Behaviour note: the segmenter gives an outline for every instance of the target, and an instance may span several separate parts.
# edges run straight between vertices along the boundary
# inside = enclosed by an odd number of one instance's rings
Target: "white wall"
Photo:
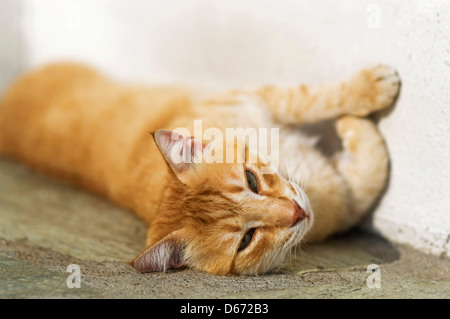
[[[19,49],[19,40],[20,36],[19,27],[19,14],[20,2],[13,0],[0,0],[0,92],[16,76],[19,71],[19,61],[21,57]]]
[[[183,83],[217,88],[262,83],[334,82],[364,66],[381,62],[397,67],[403,80],[402,92],[396,108],[380,122],[380,127],[386,138],[392,158],[392,174],[389,188],[373,217],[373,227],[389,238],[396,241],[408,243],[427,252],[450,256],[450,3],[445,0],[424,1],[354,0],[339,1],[325,0],[287,0],[283,1],[255,0],[215,0],[211,1],[163,0],[146,1],[104,0],[20,0],[20,19],[3,21],[4,13],[0,13],[2,27],[20,22],[21,32],[10,28],[10,34],[19,36],[19,52],[5,44],[3,31],[0,44],[1,56],[0,71],[12,61],[20,64],[18,69],[26,69],[54,59],[77,59],[89,62],[120,79],[130,81]],[[0,0],[2,5],[19,2],[12,0]],[[1,76],[0,86],[10,78]],[[14,43],[10,35],[8,42]]]

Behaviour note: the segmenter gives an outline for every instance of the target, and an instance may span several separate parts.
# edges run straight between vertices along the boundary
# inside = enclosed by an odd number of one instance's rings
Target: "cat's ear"
[[[165,271],[169,269],[178,269],[186,267],[185,259],[184,255],[185,243],[179,231],[175,231],[164,238],[152,246],[136,257],[134,261],[130,263],[136,270],[142,273],[147,272]]]
[[[180,181],[186,183],[190,171],[196,163],[201,163],[203,151],[207,145],[204,145],[200,139],[193,137],[187,137],[172,131],[166,130],[158,130],[152,134],[157,145],[164,158]]]

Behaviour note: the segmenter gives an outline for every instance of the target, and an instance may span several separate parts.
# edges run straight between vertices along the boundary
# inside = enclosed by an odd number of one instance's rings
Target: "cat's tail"
[[[346,116],[337,120],[336,125],[337,132],[342,141],[343,151],[336,157],[336,166],[347,182],[351,192],[351,201],[350,210],[347,227],[351,227],[361,219],[367,211],[371,209],[385,188],[389,172],[389,162],[387,149],[382,136],[375,125],[371,120],[350,116]]]

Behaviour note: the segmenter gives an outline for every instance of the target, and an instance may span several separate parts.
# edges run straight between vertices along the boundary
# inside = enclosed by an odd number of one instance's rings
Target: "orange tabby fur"
[[[28,73],[15,82],[4,95],[0,109],[0,152],[19,159],[40,170],[106,197],[124,207],[132,209],[149,224],[146,250],[133,262],[136,269],[142,272],[191,267],[217,274],[253,274],[265,272],[281,265],[286,254],[305,237],[310,241],[318,241],[354,225],[372,205],[385,185],[388,172],[388,155],[382,138],[372,121],[354,116],[364,116],[388,106],[392,103],[399,89],[399,78],[395,71],[383,66],[367,69],[336,86],[279,88],[271,87],[238,90],[207,97],[186,89],[170,87],[145,87],[127,86],[113,82],[88,67],[67,63],[59,63]],[[280,127],[280,170],[275,171],[258,156],[258,163],[249,163],[248,154],[254,150],[246,148],[245,163],[201,163],[179,167],[167,156],[173,144],[164,141],[167,131],[183,126],[193,132],[194,119],[202,119],[203,128],[216,127],[223,131],[230,127]],[[325,158],[310,141],[289,126],[315,122],[337,117],[337,132],[343,143],[343,150],[332,159]],[[250,191],[245,175],[246,170],[253,171],[258,180],[258,194]],[[256,229],[246,249],[237,251],[248,229]],[[233,141],[213,146],[226,152],[237,149]],[[203,147],[209,143],[200,136],[179,143],[200,143]],[[272,174],[261,174],[261,167],[272,169]]]

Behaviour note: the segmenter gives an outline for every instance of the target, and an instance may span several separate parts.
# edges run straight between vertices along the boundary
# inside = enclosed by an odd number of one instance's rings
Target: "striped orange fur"
[[[374,124],[363,116],[391,105],[399,89],[399,77],[393,69],[383,66],[370,68],[337,85],[318,87],[303,86],[288,88],[271,87],[235,90],[215,95],[208,95],[184,88],[129,86],[114,82],[88,67],[69,63],[59,63],[29,72],[14,82],[2,97],[0,111],[0,153],[16,158],[39,170],[106,197],[122,206],[134,210],[149,226],[146,250],[131,263],[137,270],[143,272],[190,267],[216,274],[259,274],[280,266],[292,249],[304,240],[317,241],[353,226],[372,205],[385,185],[388,173],[388,154],[382,138]],[[279,128],[279,168],[273,167],[261,153],[247,144],[242,154],[243,162],[176,163],[171,155],[176,148],[191,145],[223,154],[236,151],[239,138],[219,143],[201,136],[182,136],[177,140],[170,139],[173,130],[182,127],[194,133],[194,120],[201,119],[204,130],[214,127],[224,134],[227,128]],[[291,126],[337,118],[337,133],[342,140],[343,150],[331,159],[321,154],[312,142]],[[256,163],[249,160],[250,154],[256,154]]]

